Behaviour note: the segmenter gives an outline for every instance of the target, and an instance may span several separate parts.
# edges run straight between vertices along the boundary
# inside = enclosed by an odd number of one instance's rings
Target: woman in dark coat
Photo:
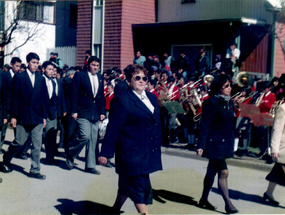
[[[231,83],[230,78],[226,75],[218,75],[213,81],[211,85],[210,98],[204,101],[203,105],[203,109],[197,149],[197,154],[200,156],[206,156],[209,160],[207,171],[204,180],[204,186],[202,196],[199,202],[199,206],[206,209],[215,210],[216,208],[208,202],[208,196],[214,182],[215,175],[218,173],[218,188],[225,202],[225,209],[227,213],[237,213],[238,211],[233,205],[230,199],[229,199],[227,183],[228,171],[225,159],[233,157],[234,152],[235,125],[234,106],[230,96],[231,92]]]
[[[147,72],[143,66],[139,65],[133,65],[125,74],[130,86],[122,93],[118,96],[114,96],[111,103],[109,121],[106,132],[99,159],[100,165],[106,165],[107,159],[113,157],[115,152],[115,157],[116,171],[119,175],[119,187],[116,201],[113,207],[114,211],[120,211],[120,209],[128,197],[133,201],[139,213],[143,213],[148,214],[147,204],[152,204],[152,190],[149,177],[149,174],[162,169],[161,158],[161,140],[160,113],[157,99],[154,94],[145,91],[145,87],[147,83]]]

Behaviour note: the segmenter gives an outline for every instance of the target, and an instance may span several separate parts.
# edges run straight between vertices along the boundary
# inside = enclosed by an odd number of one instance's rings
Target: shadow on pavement
[[[167,202],[162,199],[164,199],[175,202],[180,203],[192,205],[197,206],[197,201],[192,200],[194,199],[194,198],[190,196],[182,195],[184,194],[175,193],[170,191],[164,190],[157,190],[153,189],[153,199],[161,203],[165,203]]]
[[[112,207],[107,206],[102,204],[89,201],[80,201],[76,202],[72,200],[68,199],[58,199],[57,201],[61,203],[60,205],[56,205],[55,208],[62,214],[68,215],[75,214],[81,215],[86,214],[117,214],[113,212]]]
[[[229,197],[232,199],[248,201],[253,202],[270,206],[276,207],[285,208],[285,207],[281,206],[274,206],[269,203],[264,201],[262,196],[260,196],[253,194],[249,194],[234,190],[229,189]],[[212,191],[219,194],[220,193],[218,189],[219,188],[212,188]]]

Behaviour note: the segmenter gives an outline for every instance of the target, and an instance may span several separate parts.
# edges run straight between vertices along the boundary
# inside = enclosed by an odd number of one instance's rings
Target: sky
[[[279,3],[283,0],[266,0],[269,2],[275,7],[280,7],[281,4]]]

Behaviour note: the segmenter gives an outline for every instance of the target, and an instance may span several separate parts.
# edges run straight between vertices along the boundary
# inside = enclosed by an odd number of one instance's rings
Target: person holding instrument
[[[145,91],[145,87],[147,83],[147,71],[142,65],[134,65],[125,73],[129,86],[121,96],[114,96],[111,103],[109,120],[104,141],[102,145],[99,161],[101,165],[106,165],[108,158],[113,157],[115,152],[115,161],[116,171],[119,176],[119,186],[116,200],[113,207],[114,212],[119,212],[124,203],[128,197],[133,201],[138,212],[148,214],[148,210],[147,205],[152,203],[152,191],[149,174],[162,169],[161,156],[161,144],[162,140],[161,135],[160,113],[157,99],[154,94]]]
[[[235,125],[234,106],[231,97],[231,83],[230,78],[226,75],[223,74],[215,77],[211,85],[210,98],[204,101],[203,105],[203,109],[197,149],[197,154],[200,156],[206,156],[209,160],[207,171],[204,180],[204,186],[202,196],[198,205],[199,207],[211,210],[215,210],[216,208],[208,202],[208,196],[214,182],[215,175],[218,173],[218,188],[225,202],[225,209],[227,213],[237,213],[238,211],[234,206],[229,198],[227,182],[228,172],[227,165],[225,159],[233,157],[234,151]]]

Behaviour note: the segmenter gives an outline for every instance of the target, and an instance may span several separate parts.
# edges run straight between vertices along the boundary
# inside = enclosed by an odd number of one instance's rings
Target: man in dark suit
[[[46,122],[44,142],[45,146],[46,154],[46,158],[45,163],[48,164],[55,164],[55,162],[54,157],[57,152],[57,148],[56,141],[58,120],[61,116],[66,114],[66,107],[64,101],[63,95],[63,91],[61,83],[57,81],[57,79],[53,80],[54,69],[53,71],[54,67],[53,62],[47,61],[43,63],[42,68],[44,74],[43,76],[45,79],[47,87],[49,98],[49,114]]]
[[[2,117],[6,115],[5,110],[3,107],[3,100],[4,96],[3,96],[4,94],[2,84],[3,84],[2,77],[5,72],[1,71],[0,72],[0,137],[2,132],[2,127],[7,121],[6,119],[2,119],[4,118]],[[2,178],[0,178],[0,183],[2,182]]]
[[[3,99],[3,107],[5,110],[6,115],[3,117],[7,120],[4,120],[8,122],[10,121],[11,111],[11,103],[12,83],[12,79],[14,76],[14,75],[18,73],[21,67],[21,63],[22,63],[21,59],[17,57],[13,57],[11,60],[10,66],[10,70],[2,73],[2,79]],[[6,122],[3,126],[1,139],[0,146],[0,154],[3,152],[1,151],[5,138],[5,136],[7,128],[7,124]]]
[[[42,142],[42,133],[46,123],[46,119],[48,116],[48,94],[45,79],[37,72],[39,61],[39,56],[35,53],[29,53],[26,57],[28,65],[26,71],[15,75],[12,82],[11,116],[11,126],[16,129],[16,133],[14,141],[10,144],[8,151],[3,155],[2,171],[7,172],[11,172],[10,165],[12,159],[19,151],[21,147],[30,135],[33,146],[31,154],[31,167],[29,177],[45,180],[47,176],[40,174],[40,154]]]
[[[103,80],[101,74],[97,72],[99,71],[100,61],[97,57],[92,56],[88,59],[87,70],[80,72],[75,73],[72,81],[71,96],[71,110],[72,118],[77,121],[79,129],[79,136],[72,140],[68,142],[67,154],[67,158],[66,162],[69,168],[72,169],[74,165],[74,158],[78,155],[86,144],[86,158],[85,171],[94,174],[100,174],[100,172],[95,169],[96,163],[96,154],[95,152],[98,136],[99,119],[101,122],[105,117],[105,104],[104,93]],[[73,146],[75,142],[76,146]]]

